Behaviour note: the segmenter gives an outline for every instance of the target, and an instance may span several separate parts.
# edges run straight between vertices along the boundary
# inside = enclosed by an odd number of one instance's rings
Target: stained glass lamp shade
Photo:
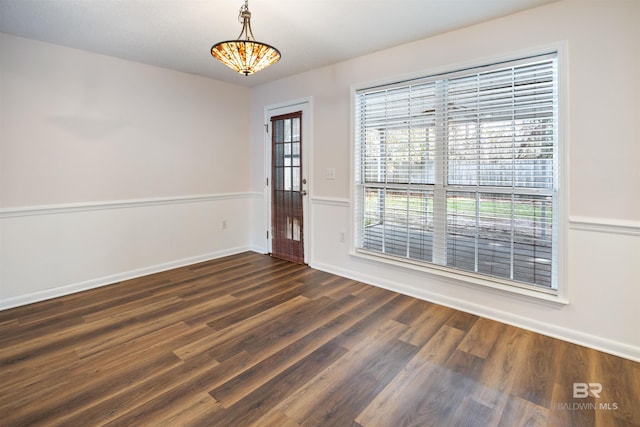
[[[263,69],[279,61],[281,57],[280,52],[275,48],[267,44],[256,41],[253,35],[250,22],[251,14],[248,8],[248,0],[246,0],[240,10],[239,19],[242,21],[243,27],[238,39],[234,40],[225,41],[218,43],[211,48],[211,52],[212,56],[227,66],[239,73],[247,76]]]

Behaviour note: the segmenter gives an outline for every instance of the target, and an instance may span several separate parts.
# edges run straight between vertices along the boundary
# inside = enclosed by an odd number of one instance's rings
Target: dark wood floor
[[[0,312],[0,426],[44,425],[90,426],[94,425],[311,426],[640,426],[640,364],[624,359],[308,268],[253,253],[242,254],[133,280],[53,300]],[[573,398],[573,383],[602,383],[601,397]]]

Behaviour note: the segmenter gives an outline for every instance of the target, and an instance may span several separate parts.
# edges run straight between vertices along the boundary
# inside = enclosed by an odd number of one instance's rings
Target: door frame
[[[302,186],[307,191],[307,195],[302,197],[303,219],[303,225],[302,229],[303,237],[304,263],[309,264],[310,257],[311,223],[310,200],[313,194],[312,165],[310,159],[312,151],[312,139],[313,131],[312,126],[313,102],[312,97],[307,97],[290,101],[269,105],[264,108],[264,123],[266,131],[264,135],[265,171],[265,184],[264,194],[267,230],[268,231],[267,246],[268,253],[272,253],[273,244],[272,219],[271,175],[272,169],[272,158],[271,117],[302,111],[301,134],[302,141],[301,150],[302,179],[306,179],[307,183]]]

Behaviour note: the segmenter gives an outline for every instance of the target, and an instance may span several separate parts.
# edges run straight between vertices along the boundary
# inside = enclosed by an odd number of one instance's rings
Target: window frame
[[[568,85],[567,42],[557,42],[551,44],[489,57],[481,58],[467,62],[445,66],[418,73],[387,78],[381,80],[351,85],[350,102],[351,125],[350,134],[350,163],[352,170],[350,178],[350,225],[349,254],[354,257],[419,271],[440,279],[460,285],[477,287],[504,294],[515,294],[531,298],[538,301],[565,304],[569,302],[567,285],[566,262],[568,217],[567,208],[569,198],[567,180],[568,175],[567,100]],[[436,79],[440,76],[460,75],[498,63],[511,62],[530,57],[540,56],[555,53],[557,69],[557,143],[555,154],[557,158],[557,195],[555,209],[557,209],[556,240],[553,241],[553,250],[557,251],[557,270],[555,279],[556,289],[550,289],[515,281],[493,277],[435,264],[364,250],[356,247],[359,221],[356,202],[358,169],[356,124],[357,114],[357,96],[360,91],[378,87],[404,86],[423,80]]]

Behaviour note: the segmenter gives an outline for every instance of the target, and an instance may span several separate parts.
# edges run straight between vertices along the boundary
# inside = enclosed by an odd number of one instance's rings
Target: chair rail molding
[[[20,207],[4,208],[0,209],[0,219],[5,218],[30,216],[80,212],[100,210],[132,208],[189,203],[198,203],[225,200],[262,197],[260,193],[242,192],[236,192],[232,193],[217,193],[198,195],[175,196],[165,197],[121,200],[92,202],[85,202],[61,204],[49,205],[40,205]]]
[[[640,221],[604,218],[576,216],[570,216],[569,221],[569,228],[573,230],[617,234],[632,236],[640,236]]]

